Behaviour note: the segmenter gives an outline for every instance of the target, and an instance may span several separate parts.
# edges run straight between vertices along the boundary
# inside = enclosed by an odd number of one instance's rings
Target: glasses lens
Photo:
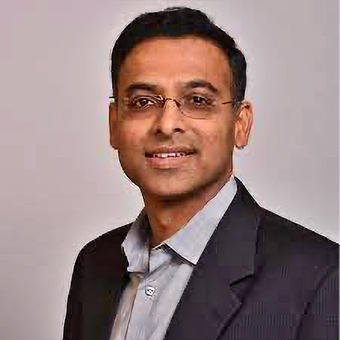
[[[218,108],[216,101],[210,98],[199,95],[192,95],[183,97],[180,101],[182,113],[192,118],[199,119],[205,119],[209,116],[217,112]]]
[[[153,113],[161,108],[161,106],[162,106],[158,97],[146,95],[133,95],[135,96],[125,97],[123,100],[123,108],[126,115],[133,116],[145,116]]]

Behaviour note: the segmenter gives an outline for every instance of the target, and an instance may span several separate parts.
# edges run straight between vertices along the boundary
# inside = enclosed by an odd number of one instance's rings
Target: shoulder
[[[275,214],[263,208],[259,208],[261,217],[258,231],[259,251],[266,254],[268,261],[277,263],[279,265],[288,266],[297,270],[309,270],[314,272],[325,273],[332,268],[338,267],[339,259],[339,245],[325,237],[317,233],[291,221]]]
[[[99,251],[104,250],[107,248],[111,248],[116,245],[121,245],[121,244],[124,240],[131,226],[131,222],[130,224],[125,225],[109,231],[99,236],[85,245],[80,252],[84,253],[88,253],[87,254]]]
[[[270,263],[284,263],[291,266],[298,265],[310,265],[315,267],[320,266],[337,266],[339,259],[339,245],[325,237],[315,232],[289,220],[259,206],[240,180],[236,178],[238,186],[238,194],[236,195],[239,199],[241,208],[237,210],[238,215],[246,213],[258,222],[257,237],[257,254],[265,256]]]
[[[121,263],[122,259],[123,251],[122,253],[121,245],[125,238],[132,224],[128,224],[112,230],[106,233],[101,235],[88,243],[82,248],[77,257],[76,262],[76,266],[100,266],[100,267],[109,265],[110,266],[114,266],[116,262]]]

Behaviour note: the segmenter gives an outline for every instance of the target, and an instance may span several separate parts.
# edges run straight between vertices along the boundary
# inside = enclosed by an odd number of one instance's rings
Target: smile
[[[178,169],[183,167],[188,165],[187,164],[194,155],[194,151],[189,151],[166,152],[165,151],[161,152],[154,152],[145,154],[146,159],[147,163],[151,168],[158,169]]]
[[[193,155],[195,152],[193,148],[186,146],[171,146],[173,147],[165,146],[160,146],[152,149],[146,150],[145,155],[146,158],[155,158],[159,159],[176,158],[181,158]]]
[[[184,157],[188,156],[190,154],[183,152],[175,152],[171,153],[157,153],[152,155],[151,157],[156,158],[161,158]]]

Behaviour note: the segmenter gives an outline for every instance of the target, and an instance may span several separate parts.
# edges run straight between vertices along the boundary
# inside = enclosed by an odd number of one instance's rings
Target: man
[[[170,8],[160,12],[143,14],[127,26],[118,39],[112,53],[112,70],[113,96],[110,106],[110,122],[111,144],[118,152],[121,165],[125,173],[141,190],[145,207],[135,222],[112,231],[91,242],[82,249],[76,261],[68,301],[63,340],[187,340],[234,339],[271,340],[295,339],[302,340],[338,340],[338,245],[327,239],[259,207],[240,181],[233,174],[233,149],[247,146],[253,118],[252,104],[244,99],[246,84],[246,62],[242,53],[228,34],[213,24],[202,12],[186,8]]]

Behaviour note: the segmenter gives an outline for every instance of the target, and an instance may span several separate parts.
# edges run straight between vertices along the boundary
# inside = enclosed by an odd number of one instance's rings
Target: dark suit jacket
[[[237,179],[238,190],[234,199],[215,231],[196,266],[174,314],[165,336],[165,340],[289,340],[293,339],[306,340],[338,340],[338,245],[331,241],[311,231],[278,216],[258,206],[241,182]],[[108,340],[122,291],[128,281],[127,269],[127,261],[121,250],[121,245],[131,225],[127,225],[103,235],[84,247],[76,260],[67,306],[67,312],[64,329],[64,340]]]

